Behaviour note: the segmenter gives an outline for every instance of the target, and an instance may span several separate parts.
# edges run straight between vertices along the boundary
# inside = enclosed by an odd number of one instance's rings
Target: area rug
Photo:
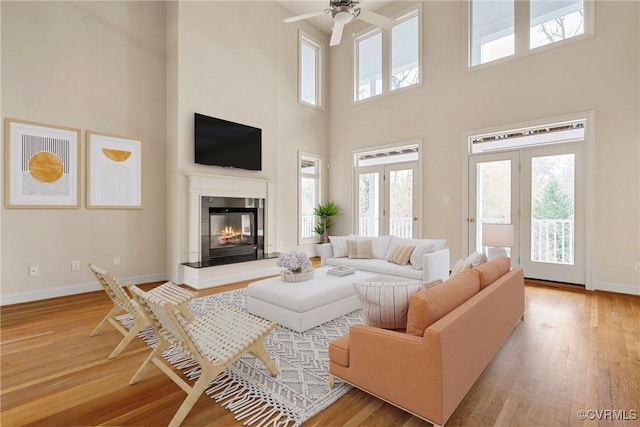
[[[237,420],[244,424],[259,427],[269,425],[298,426],[329,406],[349,391],[352,386],[337,380],[333,389],[328,387],[328,372],[329,364],[328,347],[329,343],[345,334],[353,324],[362,323],[361,311],[358,310],[302,333],[299,333],[279,325],[266,337],[265,346],[278,367],[279,375],[272,377],[266,367],[257,359],[249,355],[242,357],[211,383],[205,393],[232,412]],[[196,316],[205,314],[223,302],[234,304],[246,310],[246,288],[195,299],[190,304],[190,309]],[[171,347],[162,355],[176,368],[195,381],[200,373],[197,365],[190,357]],[[157,337],[152,329],[148,328],[139,334],[151,347],[156,345]],[[123,318],[122,322],[126,324],[128,319]]]

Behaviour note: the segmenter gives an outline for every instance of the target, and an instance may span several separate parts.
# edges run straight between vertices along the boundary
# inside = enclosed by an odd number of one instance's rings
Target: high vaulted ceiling
[[[297,1],[279,1],[280,4],[292,12],[291,16],[295,16],[317,11],[328,9],[330,4],[329,0],[301,0]],[[325,33],[330,34],[332,27],[332,21],[331,14],[325,14],[320,16],[308,19],[307,21],[318,28]],[[394,0],[360,0],[359,5],[363,9],[374,11],[392,2]]]

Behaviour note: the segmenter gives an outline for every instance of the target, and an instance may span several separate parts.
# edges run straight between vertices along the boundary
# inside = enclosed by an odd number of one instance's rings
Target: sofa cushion
[[[350,235],[349,239],[358,241],[359,240],[371,240],[371,250],[373,258],[382,259],[386,260],[387,256],[387,251],[389,244],[391,240],[391,236],[368,236]]]
[[[483,289],[511,270],[511,261],[509,257],[503,256],[474,268],[478,272],[480,281],[480,289]]]
[[[410,296],[406,332],[412,335],[423,336],[425,329],[446,315],[461,304],[479,292],[480,286],[479,273],[475,270],[469,269],[442,283],[415,293]]]
[[[430,253],[435,251],[435,244],[426,244],[422,243],[417,245],[411,255],[410,259],[410,263],[415,270],[423,270],[423,258],[425,253]]]
[[[332,247],[333,253],[333,257],[338,258],[343,258],[348,256],[348,249],[347,244],[348,236],[329,236],[329,241]]]
[[[389,255],[397,245],[407,245],[416,246],[424,244],[425,245],[434,245],[434,251],[436,251],[444,249],[446,245],[446,239],[418,239],[402,238],[395,236],[391,236],[387,252],[387,258]]]
[[[403,265],[403,266],[408,264],[412,253],[416,246],[408,245],[397,245],[393,250],[388,257],[388,261],[399,265]]]
[[[360,259],[338,258],[330,258],[326,260],[326,264],[332,266],[343,265],[347,265],[357,270],[372,272],[383,275],[396,276],[396,278],[405,278],[415,280],[423,280],[423,271],[417,271],[407,265],[408,266],[402,266],[389,262],[385,259]]]
[[[420,290],[423,286],[420,281],[400,281],[396,282],[374,281],[368,282],[357,282],[353,284],[357,295],[362,305],[362,311],[365,324],[375,327],[386,329],[406,329],[408,304],[410,295]]]
[[[330,343],[329,348],[329,356],[331,361],[345,367],[349,367],[349,335],[348,333],[334,341]]]
[[[368,240],[353,240],[349,239],[347,242],[348,254],[348,258],[368,259],[372,258],[371,244],[371,240],[367,239]]]

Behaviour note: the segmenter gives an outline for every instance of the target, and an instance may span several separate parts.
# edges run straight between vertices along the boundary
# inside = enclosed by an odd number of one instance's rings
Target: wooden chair
[[[113,303],[113,307],[109,313],[104,317],[90,334],[90,336],[96,336],[101,330],[105,324],[109,323],[124,336],[124,337],[109,356],[109,359],[116,358],[141,330],[150,324],[149,320],[136,302],[118,282],[112,274],[102,269],[93,263],[89,263],[89,267]],[[168,282],[155,288],[150,292],[177,305],[185,305],[198,294],[182,288],[170,282]],[[127,331],[115,317],[126,313],[133,315],[134,322],[133,326]]]
[[[274,329],[276,324],[250,314],[233,305],[223,303],[207,314],[191,319],[185,316],[184,309],[149,292],[145,292],[133,285],[129,285],[129,289],[151,321],[160,339],[158,345],[145,361],[130,381],[130,385],[137,383],[152,362],[157,366],[188,394],[169,425],[173,427],[180,425],[208,385],[221,373],[244,354],[249,353],[263,362],[273,376],[278,374],[277,367],[264,346],[264,340],[270,331]],[[199,365],[201,369],[200,377],[192,386],[173,370],[170,364],[162,358],[162,354],[169,346],[175,346],[192,357]]]

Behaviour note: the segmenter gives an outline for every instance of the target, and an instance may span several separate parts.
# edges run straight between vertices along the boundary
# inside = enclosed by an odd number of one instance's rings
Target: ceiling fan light
[[[334,22],[343,25],[345,25],[350,22],[353,17],[354,16],[350,13],[346,11],[338,11],[334,16]]]

